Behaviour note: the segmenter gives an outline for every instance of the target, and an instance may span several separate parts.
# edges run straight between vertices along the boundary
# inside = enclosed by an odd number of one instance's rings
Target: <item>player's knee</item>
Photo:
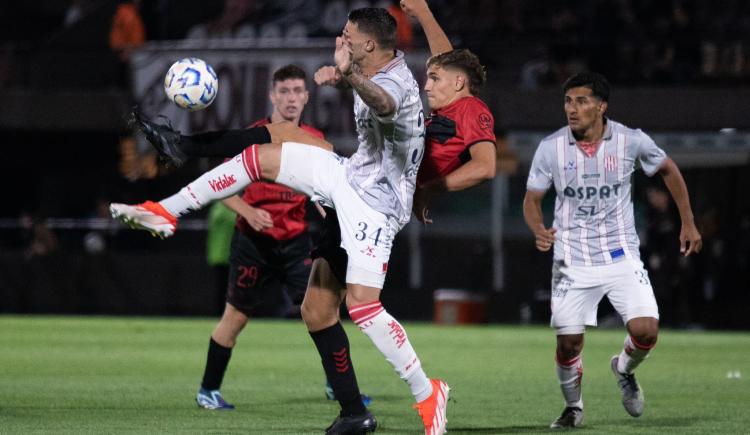
[[[558,336],[557,349],[557,356],[559,360],[569,360],[574,358],[580,354],[583,347],[583,337],[575,336]]]
[[[654,318],[648,318],[644,317],[631,320],[628,325],[630,334],[637,343],[645,347],[651,347],[657,342],[658,336],[658,320]]]
[[[351,310],[352,308],[360,305],[378,302],[381,290],[379,288],[356,284],[349,284],[346,296],[346,302],[347,310]]]
[[[644,330],[631,334],[633,339],[642,347],[652,347],[656,344],[658,337],[658,330]]]

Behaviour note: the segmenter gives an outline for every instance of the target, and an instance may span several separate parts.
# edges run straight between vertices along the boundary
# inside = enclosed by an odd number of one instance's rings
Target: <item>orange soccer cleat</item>
[[[433,389],[433,391],[430,397],[412,406],[418,411],[418,412],[423,421],[425,429],[425,435],[441,435],[447,433],[447,418],[446,411],[450,388],[444,381],[437,379],[430,379]]]
[[[162,206],[158,203],[148,201],[133,206],[129,205],[114,203],[110,205],[110,212],[113,217],[119,220],[132,228],[148,230],[152,235],[162,238],[169,237],[173,235],[176,229],[177,219]]]

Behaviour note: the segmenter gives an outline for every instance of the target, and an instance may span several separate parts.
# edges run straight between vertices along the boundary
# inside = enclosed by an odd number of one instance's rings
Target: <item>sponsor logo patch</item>
[[[234,175],[229,175],[223,174],[225,175],[221,176],[214,180],[209,180],[209,184],[213,191],[218,192],[228,188],[236,183],[236,179]]]
[[[485,113],[481,113],[478,118],[478,122],[481,129],[486,130],[491,129],[492,127],[492,118],[489,114]]]
[[[615,171],[617,168],[617,158],[614,156],[606,156],[604,160],[604,166],[607,171]]]

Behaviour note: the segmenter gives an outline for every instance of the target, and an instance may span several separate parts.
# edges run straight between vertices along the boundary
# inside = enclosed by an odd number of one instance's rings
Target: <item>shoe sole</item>
[[[167,166],[173,166],[177,168],[181,167],[184,163],[184,158],[170,155],[166,150],[167,147],[163,144],[161,140],[157,139],[161,134],[155,130],[155,128],[148,123],[156,125],[153,121],[148,121],[135,107],[128,119],[128,124],[131,130],[136,130],[145,136],[149,144],[157,151],[160,161]],[[169,129],[174,131],[170,122],[168,126]],[[149,136],[153,136],[154,140],[149,139]],[[154,143],[155,140],[158,144]],[[168,120],[165,116],[164,118]]]
[[[133,229],[144,230],[150,233],[152,236],[164,239],[173,235],[173,232],[164,230],[160,230],[146,226],[140,223],[134,218],[119,209],[114,205],[110,205],[110,213],[113,218],[118,220]]]
[[[211,405],[206,405],[199,403],[196,399],[197,406],[201,409],[213,411],[229,411],[234,410],[234,408],[224,407],[219,407]]]

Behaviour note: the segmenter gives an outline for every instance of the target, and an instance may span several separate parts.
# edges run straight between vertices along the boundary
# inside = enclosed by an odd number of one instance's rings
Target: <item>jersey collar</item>
[[[606,117],[604,117],[605,126],[605,130],[602,138],[602,142],[610,140],[612,137],[613,132],[612,131],[612,122]],[[577,142],[575,138],[572,133],[572,131],[568,125],[567,129],[567,133],[569,145],[576,145]]]
[[[399,50],[394,50],[395,54],[394,58],[377,71],[377,73],[386,73],[392,69],[396,66],[404,61],[404,53]]]

